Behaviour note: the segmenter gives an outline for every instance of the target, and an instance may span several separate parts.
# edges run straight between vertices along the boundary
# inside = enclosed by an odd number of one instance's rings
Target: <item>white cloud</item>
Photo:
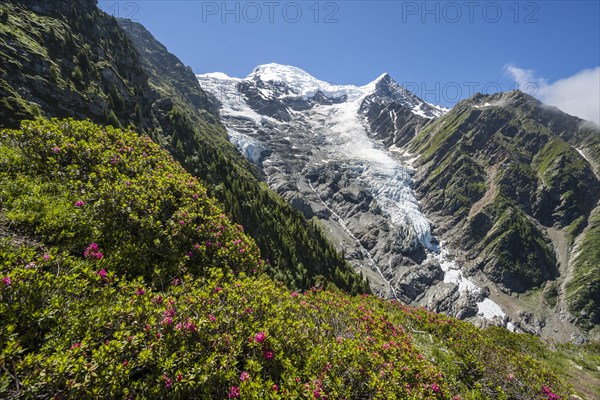
[[[530,69],[523,69],[511,64],[505,66],[505,72],[514,79],[521,89],[525,92],[533,95],[546,104],[555,106],[565,112],[587,120],[591,120],[600,125],[600,67],[582,70],[571,76],[550,83],[544,78],[536,77],[535,72]]]

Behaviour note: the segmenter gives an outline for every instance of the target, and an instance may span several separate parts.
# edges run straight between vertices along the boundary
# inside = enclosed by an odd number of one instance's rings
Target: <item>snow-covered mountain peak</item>
[[[385,105],[393,102],[401,104],[410,109],[413,113],[425,118],[429,119],[441,116],[450,111],[447,108],[429,103],[421,99],[417,96],[395,81],[388,73],[382,75],[374,81],[363,87],[371,94],[365,98],[367,103],[376,102]]]
[[[329,97],[340,97],[341,93],[346,94],[351,93],[357,95],[361,94],[366,95],[371,93],[376,90],[379,86],[393,84],[399,86],[387,72],[382,74],[371,82],[363,86],[349,85],[341,85],[334,82],[326,82],[314,77],[304,70],[297,67],[273,63],[257,66],[246,78],[248,80],[275,83],[281,83],[293,88],[300,88],[303,96],[308,97],[312,97],[318,90]],[[335,96],[330,96],[327,94],[338,94]]]
[[[265,82],[272,82],[291,83],[299,81],[306,82],[314,81],[317,80],[307,72],[300,68],[292,66],[272,63],[256,66],[254,69],[246,78],[252,80],[261,80]]]
[[[357,89],[363,97],[370,95],[377,91],[377,87],[383,83],[389,81],[393,81],[393,79],[387,72],[382,74],[374,80],[370,82],[363,86],[357,87]]]
[[[207,73],[199,75],[196,76],[198,77],[202,77],[210,79],[223,80],[240,80],[239,78],[231,77],[228,75],[224,73],[220,72],[214,72],[210,73]]]
[[[301,68],[273,63],[257,66],[245,79],[254,82],[259,86],[283,86],[290,90],[278,91],[276,97],[281,98],[288,97],[296,97],[304,99],[308,99],[313,97],[319,92],[325,96],[331,98],[340,98],[344,96],[351,98],[358,98],[363,92],[359,87],[352,85],[339,85],[335,83],[327,82],[317,79]]]
[[[316,78],[301,68],[274,63],[259,65],[243,79],[230,77],[223,73],[217,72],[198,75],[198,78],[203,86],[210,86],[209,91],[215,92],[213,86],[218,85],[217,91],[222,98],[224,92],[228,92],[239,84],[254,86],[265,100],[302,101],[313,99],[320,103],[325,99],[334,103],[344,102],[353,103],[360,103],[366,99],[367,103],[378,102],[385,105],[394,102],[400,103],[417,115],[427,118],[432,118],[440,116],[446,113],[448,109],[425,102],[396,82],[388,73],[384,73],[369,83],[363,86],[349,85],[342,85],[332,82],[327,82]]]
[[[377,85],[383,82],[386,82],[393,81],[393,78],[389,75],[390,74],[386,72],[382,74],[372,82],[371,81],[370,85]]]

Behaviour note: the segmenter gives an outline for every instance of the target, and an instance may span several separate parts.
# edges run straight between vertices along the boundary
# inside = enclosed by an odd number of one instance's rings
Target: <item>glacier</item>
[[[431,221],[421,212],[419,202],[412,188],[416,156],[395,145],[387,146],[375,138],[363,111],[373,105],[386,106],[393,103],[403,107],[424,121],[443,115],[447,109],[423,101],[396,83],[385,73],[365,86],[333,85],[315,78],[300,68],[275,64],[257,66],[246,78],[234,78],[221,73],[199,74],[197,78],[203,88],[214,97],[231,140],[245,157],[260,167],[268,184],[288,199],[295,199],[306,207],[304,213],[318,215],[337,245],[351,255],[353,263],[359,271],[373,271],[368,277],[374,282],[375,292],[381,295],[398,298],[406,279],[424,279],[422,265],[436,265],[430,268],[432,276],[436,276],[438,267],[442,277],[433,281],[456,286],[459,297],[470,300],[476,308],[479,319],[500,321],[506,316],[501,307],[486,296],[477,284],[464,274],[449,252],[433,235]],[[413,302],[424,296],[419,290]],[[396,127],[396,114],[389,112]]]

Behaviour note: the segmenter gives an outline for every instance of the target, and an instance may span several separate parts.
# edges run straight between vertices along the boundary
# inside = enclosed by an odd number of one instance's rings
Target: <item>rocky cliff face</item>
[[[465,318],[569,340],[571,334],[579,335],[568,304],[560,286],[574,277],[564,259],[572,250],[598,201],[599,185],[590,162],[583,155],[597,151],[596,142],[587,135],[583,121],[548,108],[519,92],[487,97],[479,95],[449,111],[422,101],[385,74],[366,86],[331,86],[297,68],[272,64],[258,67],[246,79],[231,78],[221,73],[198,75],[201,86],[215,97],[230,138],[248,159],[260,168],[268,184],[308,217],[317,219],[354,267],[369,277],[374,292]],[[564,328],[560,335],[553,331],[558,325]]]
[[[384,74],[377,82],[375,91],[363,99],[359,112],[364,117],[372,137],[376,139],[387,148],[393,145],[400,147],[406,145],[425,124],[433,118],[437,117],[449,110],[439,107],[432,108],[410,92],[395,82],[388,74]]]
[[[192,107],[195,112],[202,112],[206,115],[216,114],[216,110],[206,94],[200,87],[191,68],[186,66],[174,55],[169,52],[166,47],[156,40],[148,30],[141,24],[125,19],[117,19],[117,23],[131,41],[138,53],[144,70],[148,75],[150,86],[162,96],[171,98],[176,107],[183,108],[187,105]],[[186,113],[193,114],[192,109]],[[214,116],[209,120],[215,120]]]

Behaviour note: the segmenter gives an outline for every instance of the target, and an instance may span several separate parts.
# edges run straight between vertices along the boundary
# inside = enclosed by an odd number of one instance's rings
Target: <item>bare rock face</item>
[[[598,151],[595,141],[569,131],[575,123],[544,109],[519,93],[487,98],[479,95],[449,111],[422,101],[385,74],[364,87],[330,85],[297,68],[273,64],[259,66],[246,79],[232,78],[220,73],[197,75],[201,86],[215,98],[232,142],[260,169],[267,183],[305,216],[317,219],[329,238],[353,266],[367,277],[375,293],[486,325],[499,325],[520,331],[546,335],[545,320],[555,312],[517,299],[512,293],[522,293],[560,277],[554,244],[545,234],[547,227],[565,229],[594,208],[599,196],[597,181],[586,162],[577,168],[579,186],[570,188],[568,179],[556,179],[572,163],[582,163],[576,151],[561,142],[552,147],[552,140],[570,140],[573,146],[581,142],[592,155]],[[518,165],[525,160],[516,151],[512,156],[509,147],[519,146],[525,153],[549,156],[557,149],[565,154],[554,163],[535,159],[532,165],[543,164],[544,172],[537,177]],[[564,199],[568,190],[579,193],[569,203]],[[436,222],[436,239],[430,219]],[[555,138],[548,136],[548,130],[557,132]],[[580,334],[571,324],[568,331]],[[559,321],[575,320],[569,315]]]
[[[475,300],[482,300],[480,291],[470,296],[454,282],[444,282],[448,261],[439,257],[440,245],[433,237],[429,220],[422,214],[412,188],[413,172],[411,156],[398,147],[413,138],[418,130],[447,111],[423,101],[396,83],[387,73],[366,86],[331,86],[296,68],[271,64],[258,67],[245,79],[230,78],[222,74],[198,75],[202,87],[214,96],[231,140],[247,158],[258,166],[268,184],[308,218],[316,218],[335,245],[355,268],[369,278],[373,292],[382,296],[396,298],[408,303],[423,304],[454,315],[473,316],[479,311]],[[247,149],[268,149],[256,156]],[[440,287],[440,291],[431,291],[432,287]]]

